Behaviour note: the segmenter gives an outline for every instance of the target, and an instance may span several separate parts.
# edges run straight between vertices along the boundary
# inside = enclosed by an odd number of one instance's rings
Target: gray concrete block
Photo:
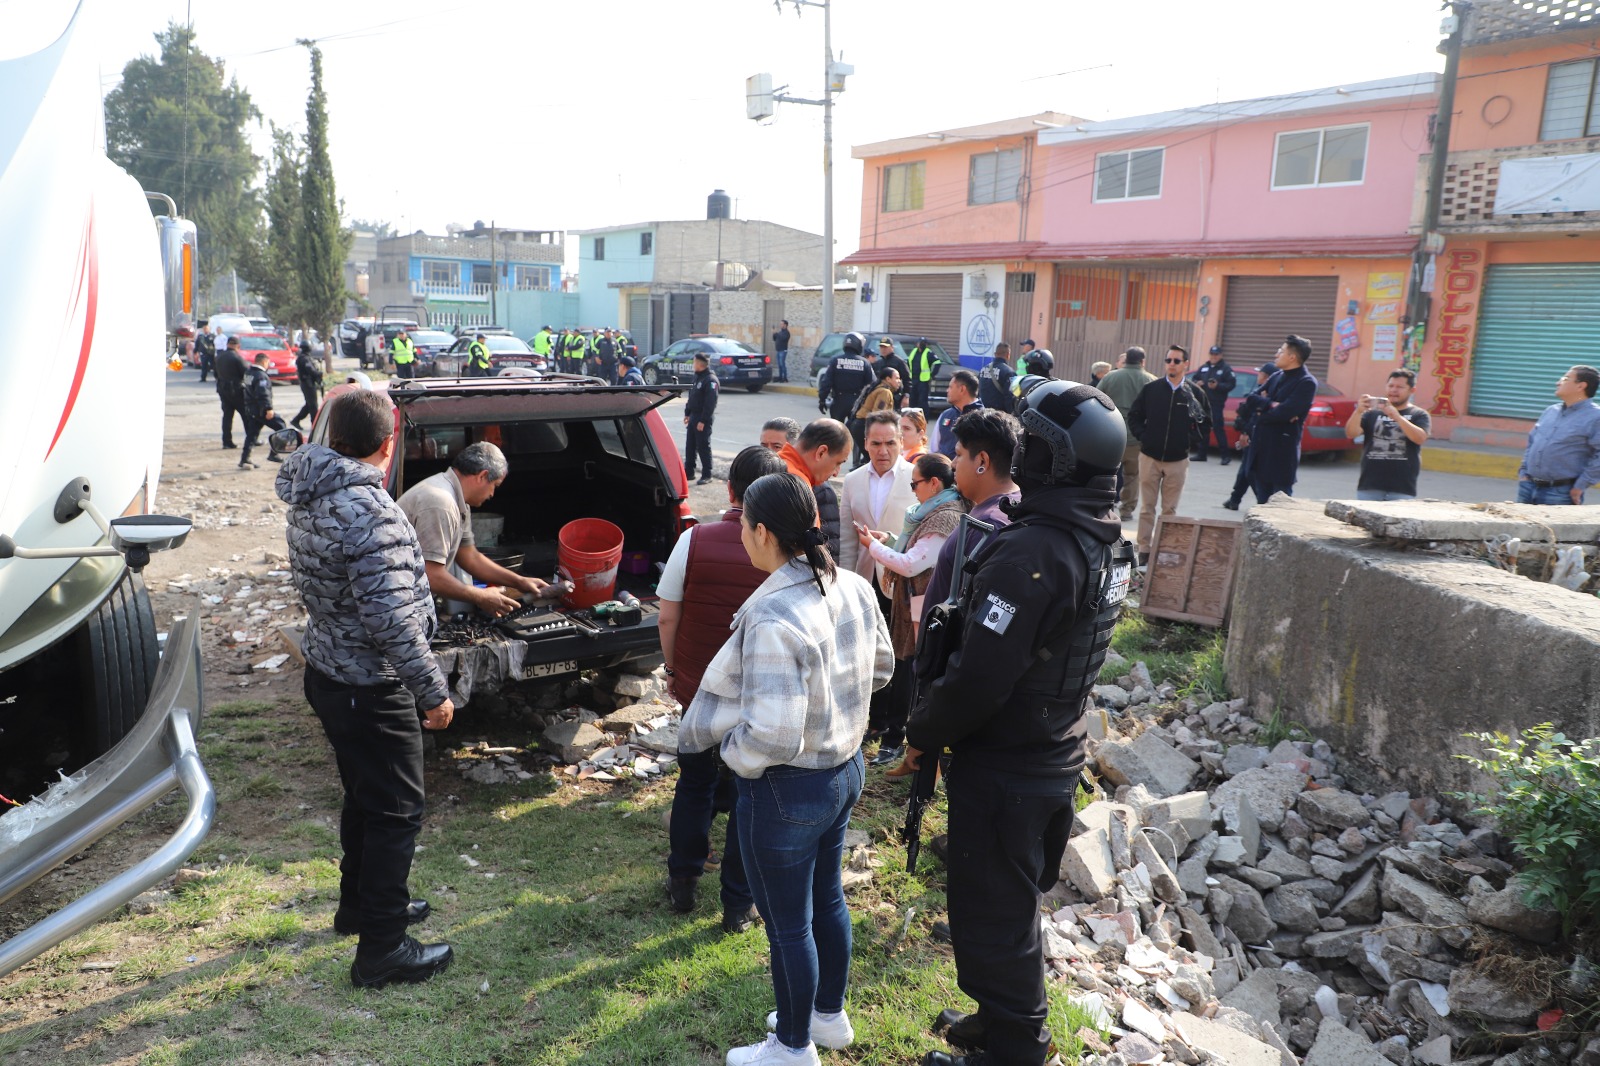
[[[1462,735],[1482,731],[1515,732],[1531,723],[1551,720],[1569,736],[1600,736],[1600,690],[1581,671],[1513,669],[1533,654],[1545,662],[1593,662],[1600,658],[1600,599],[1509,574],[1476,560],[1393,550],[1374,543],[1367,530],[1329,518],[1318,503],[1281,498],[1252,509],[1246,521],[1225,660],[1230,686],[1262,719],[1278,709],[1341,752],[1340,773],[1360,788],[1404,787],[1414,795],[1487,790],[1490,783],[1456,755],[1474,748]],[[1580,523],[1557,532],[1558,537],[1593,542],[1600,533],[1600,508],[1552,508],[1523,512],[1536,522]],[[1479,521],[1489,516],[1460,505],[1414,502],[1405,505],[1416,513]],[[1428,540],[1453,532],[1480,538],[1488,527],[1429,528]],[[1528,537],[1544,541],[1549,535],[1530,521]],[[1377,778],[1380,769],[1396,783],[1385,787]],[[1307,644],[1308,624],[1316,631],[1314,646]]]

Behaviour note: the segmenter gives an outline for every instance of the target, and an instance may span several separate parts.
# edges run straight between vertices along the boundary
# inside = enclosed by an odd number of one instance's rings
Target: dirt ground
[[[164,462],[155,510],[192,519],[195,528],[182,548],[154,556],[144,575],[160,630],[168,630],[173,619],[200,610],[205,703],[208,709],[242,701],[261,705],[277,727],[269,742],[275,749],[303,749],[303,759],[274,763],[273,773],[281,778],[267,796],[253,796],[249,784],[218,781],[220,800],[217,822],[203,850],[229,846],[248,851],[250,840],[281,829],[284,796],[326,806],[335,825],[339,791],[330,752],[302,697],[303,674],[276,629],[305,619],[287,568],[284,536],[286,509],[272,490],[276,471],[264,446],[255,452],[260,469],[238,469],[239,451],[221,449],[214,389],[187,369],[169,379]],[[81,1059],[66,1045],[48,1046],[51,1037],[23,1049],[14,1061],[7,1053],[6,1032],[51,1032],[51,1020],[100,1008],[128,995],[128,976],[57,964],[52,972],[77,971],[34,987],[18,982],[27,969],[0,980],[0,1062],[136,1061],[116,1055],[114,1046],[98,1045],[92,1059]],[[0,939],[15,932],[146,854],[173,831],[182,813],[183,797],[177,792],[9,902],[0,914]],[[428,771],[429,794],[446,793],[460,777],[446,774],[450,749],[478,743],[524,745],[534,738],[512,717],[490,713],[463,712],[452,729],[438,736]],[[721,482],[690,491],[695,513],[711,516],[727,504]],[[214,716],[200,725],[202,755],[229,724]],[[299,392],[293,386],[278,386],[278,397],[288,414],[299,407]],[[125,959],[150,947],[131,939],[108,947]]]

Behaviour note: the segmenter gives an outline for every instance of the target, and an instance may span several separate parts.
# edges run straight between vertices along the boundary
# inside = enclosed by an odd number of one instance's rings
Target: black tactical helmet
[[[1083,485],[1092,477],[1113,474],[1121,465],[1127,439],[1126,427],[1114,404],[1101,391],[1080,383],[1051,379],[1038,383],[1019,400],[1015,411],[1025,431],[1013,463],[1013,478],[1019,482],[1048,485]]]
[[[848,355],[862,355],[865,347],[865,340],[862,334],[855,332],[850,332],[843,337],[843,352]]]
[[[1048,378],[1052,376],[1054,365],[1053,354],[1047,349],[1037,349],[1024,356],[1023,367],[1028,374]]]

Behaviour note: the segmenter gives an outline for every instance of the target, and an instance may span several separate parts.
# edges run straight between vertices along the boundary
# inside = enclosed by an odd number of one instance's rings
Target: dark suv
[[[930,385],[927,415],[931,416],[947,407],[946,389],[950,377],[959,366],[958,361],[952,357],[935,341],[929,340],[929,345],[941,362]],[[812,355],[807,382],[815,389],[822,371],[832,359],[843,352],[845,332],[827,334]],[[895,333],[863,333],[868,351],[876,352],[879,339],[888,338],[893,342],[895,353],[909,364],[908,353],[923,339],[918,335]]]
[[[474,441],[496,442],[508,459],[510,473],[489,502],[474,515],[500,515],[504,524],[496,545],[479,547],[509,569],[550,580],[557,569],[557,536],[564,525],[578,518],[602,518],[622,529],[624,554],[617,575],[617,590],[630,592],[642,602],[641,619],[621,626],[591,610],[542,605],[529,609],[530,631],[515,639],[482,619],[476,628],[491,631],[472,642],[436,642],[435,652],[452,683],[452,698],[470,699],[472,683],[487,684],[508,673],[522,680],[606,668],[660,653],[654,583],[680,532],[694,523],[681,458],[658,408],[686,390],[681,387],[606,386],[597,380],[570,375],[391,381],[388,396],[395,403],[398,446],[385,473],[385,487],[395,497],[425,478],[448,468],[451,457]],[[353,382],[331,390],[313,428],[311,439],[325,444],[328,409],[343,395],[365,386]]]

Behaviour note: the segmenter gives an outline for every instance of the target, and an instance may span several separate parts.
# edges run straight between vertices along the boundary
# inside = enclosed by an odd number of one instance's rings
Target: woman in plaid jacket
[[[736,818],[749,884],[769,937],[777,1009],[767,1020],[773,1031],[762,1043],[728,1052],[728,1066],[802,1066],[819,1063],[816,1046],[846,1047],[854,1036],[843,1006],[851,952],[850,920],[840,879],[844,835],[865,774],[860,748],[872,692],[888,683],[894,666],[890,636],[869,584],[856,573],[838,570],[824,546],[811,487],[792,473],[766,475],[750,485],[744,496],[741,538],[753,564],[770,574],[734,616],[734,633],[708,667],[680,728],[680,749],[697,752],[719,744],[723,760],[737,776]]]

